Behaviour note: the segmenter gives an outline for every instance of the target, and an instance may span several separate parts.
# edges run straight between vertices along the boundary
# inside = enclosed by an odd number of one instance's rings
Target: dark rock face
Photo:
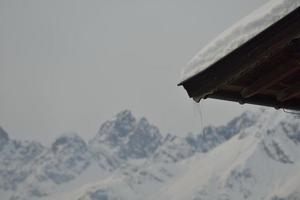
[[[280,126],[281,125],[283,130],[286,134],[294,143],[299,144],[300,142],[300,123],[299,123],[297,124],[292,124],[288,122],[280,122]],[[300,118],[299,117],[299,122],[300,122]],[[296,119],[296,116],[295,117]]]
[[[203,129],[203,133],[201,133],[195,136],[191,134],[186,137],[187,142],[191,145],[198,151],[202,152],[206,152],[214,148],[220,144],[226,141],[232,137],[237,134],[242,130],[253,125],[256,121],[255,117],[254,117],[253,113],[247,112],[246,112],[241,115],[240,116],[235,118],[229,122],[226,126],[216,127],[210,126],[206,127]]]
[[[275,196],[270,199],[271,200],[299,200],[300,198],[300,193],[293,193],[295,194],[291,194],[286,197],[281,197]]]
[[[21,142],[10,140],[3,146],[0,156],[0,189],[7,190],[13,190],[17,189],[18,185],[22,184],[30,175],[32,173],[34,165],[33,164],[43,153],[45,151],[45,147],[40,144],[36,142]]]
[[[115,124],[115,129],[117,130],[118,134],[119,137],[123,137],[127,136],[130,132],[132,132],[136,125],[136,120],[130,111],[126,110],[117,114]]]
[[[91,200],[109,200],[109,196],[106,191],[102,189],[99,189],[95,191],[90,193],[89,195]]]
[[[79,136],[75,133],[68,133],[56,139],[54,143],[52,144],[52,148],[51,148],[54,153],[63,153],[69,151],[74,151],[80,153],[87,151],[88,148],[86,142]]]
[[[44,172],[46,177],[53,181],[54,183],[59,184],[70,181],[80,174],[89,164],[91,156],[87,145],[83,139],[74,133],[68,133],[56,139],[51,148],[52,151],[43,158],[43,160],[51,160],[51,162],[47,162],[43,166]]]
[[[149,124],[149,122],[144,118],[142,118],[138,123],[135,129],[130,135],[128,139],[128,142],[123,145],[120,152],[121,157],[126,158],[142,158],[147,157],[153,153],[158,147],[160,144],[162,136],[161,135],[158,129],[154,126]]]
[[[9,138],[7,133],[6,132],[1,126],[0,129],[0,152],[3,146],[4,145],[8,142]]]
[[[157,127],[154,126],[149,123],[145,117],[137,121],[129,110],[125,110],[116,115],[116,116],[113,120],[105,122],[101,127],[99,131],[97,136],[90,142],[96,145],[108,145],[112,148],[118,149],[116,155],[122,159],[135,158],[144,158],[148,156],[156,150],[160,144],[162,137]],[[98,143],[94,142],[98,140]]]
[[[136,120],[133,116],[130,111],[126,110],[125,110],[116,115],[115,119],[105,122],[101,127],[96,137],[97,137],[101,138],[99,140],[106,143],[110,144],[112,146],[116,146],[121,145],[131,132],[135,129],[136,125]]]
[[[279,145],[277,142],[273,141],[271,142],[273,143],[269,144],[269,145],[264,142],[262,142],[263,148],[266,154],[271,158],[279,162],[286,164],[291,164],[295,163],[293,161],[285,152]]]
[[[222,127],[221,128],[221,133],[219,133],[225,136],[223,137],[227,140],[238,133],[242,130],[255,124],[257,120],[255,114],[251,112],[244,112],[244,113],[230,121],[226,126]]]

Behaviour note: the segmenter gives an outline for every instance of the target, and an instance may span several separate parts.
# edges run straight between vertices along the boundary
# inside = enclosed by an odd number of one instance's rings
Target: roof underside
[[[300,9],[299,7],[292,12],[263,31],[204,70],[181,83],[187,91],[190,97],[198,101],[204,98],[213,98],[239,102],[240,103],[248,103],[289,109],[300,110]]]

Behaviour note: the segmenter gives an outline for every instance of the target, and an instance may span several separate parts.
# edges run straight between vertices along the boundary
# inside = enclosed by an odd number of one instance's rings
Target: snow
[[[290,195],[298,195],[300,182],[299,163],[300,165],[300,150],[298,145],[291,140],[287,138],[286,132],[281,129],[282,124],[297,123],[297,119],[292,116],[285,116],[278,112],[263,111],[262,115],[258,116],[258,123],[254,126],[247,128],[231,139],[213,150],[199,159],[192,159],[186,169],[181,171],[182,173],[177,175],[170,183],[165,185],[158,191],[154,195],[149,197],[148,200],[159,199],[170,199],[174,200],[191,199],[230,199],[234,200],[245,199],[263,199],[268,200],[274,197],[286,197]],[[278,142],[282,151],[293,160],[293,163],[285,163],[275,159],[266,152],[266,148],[270,149],[274,148],[273,142]],[[272,152],[275,157],[278,152]],[[299,199],[299,195],[294,199]],[[242,133],[244,137],[240,137]]]
[[[31,200],[93,200],[97,199],[108,200],[118,199],[127,200],[138,200],[142,199],[153,200],[162,200],[166,199],[181,200],[217,199],[222,200],[228,199],[237,200],[243,199],[254,200],[268,200],[299,199],[300,177],[300,128],[299,117],[270,109],[261,109],[255,113],[247,112],[234,119],[226,126],[205,128],[206,131],[201,132],[202,137],[198,135],[190,136],[189,139],[195,138],[193,143],[186,138],[169,134],[162,138],[157,149],[150,154],[138,159],[134,157],[120,157],[114,146],[109,145],[111,141],[103,141],[99,143],[104,135],[97,134],[84,149],[84,142],[74,134],[68,134],[58,138],[54,143],[60,146],[59,153],[52,148],[42,147],[35,143],[19,144],[12,140],[8,141],[0,152],[0,193],[1,199]],[[109,124],[123,124],[121,129],[129,127],[132,122],[137,120],[126,120],[122,118],[111,120]],[[53,182],[52,173],[60,176],[63,180],[58,183]],[[145,131],[150,135],[154,132],[146,125],[140,134],[144,135]],[[110,127],[105,134],[115,134],[116,127]],[[209,149],[200,147],[208,142],[213,142]],[[137,140],[137,144],[144,144],[144,140]],[[89,163],[82,169],[82,163]],[[64,177],[72,177],[65,181]],[[27,178],[22,178],[25,172]],[[116,134],[122,138],[123,134]],[[155,140],[150,142],[157,144]],[[49,176],[46,172],[52,172]],[[34,151],[30,149],[38,149]]]
[[[248,41],[252,38],[257,35],[282,18],[300,6],[300,0],[270,0],[270,1],[231,27],[220,35],[214,40],[202,49],[187,65],[183,70],[181,76],[180,83],[207,69],[213,64],[228,54]]]
[[[286,199],[292,197],[299,200],[300,172],[299,174],[300,158],[300,149],[297,141],[289,138],[289,126],[299,135],[299,119],[292,115],[287,115],[280,111],[268,110],[262,109],[251,117],[256,118],[256,123],[248,127],[243,129],[235,136],[207,153],[194,154],[194,156],[185,158],[175,163],[154,161],[148,161],[144,164],[140,163],[135,163],[130,161],[130,165],[106,179],[90,184],[84,186],[67,197],[60,199],[83,199],[90,200],[95,199],[91,196],[106,197],[103,199],[124,199],[139,200],[137,199],[158,200],[168,199],[177,200],[188,199],[192,200],[205,199],[230,199],[234,200],[247,199],[253,200],[260,199],[264,200],[279,199]],[[284,155],[288,156],[294,163],[284,163],[281,159],[273,143],[276,143]],[[179,151],[183,143],[177,138],[166,143],[174,141],[173,145],[179,145]],[[168,148],[162,148],[161,150],[170,153]]]

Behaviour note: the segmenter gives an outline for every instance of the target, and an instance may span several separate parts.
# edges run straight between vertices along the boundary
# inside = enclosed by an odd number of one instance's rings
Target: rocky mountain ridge
[[[189,183],[187,180],[178,181],[183,177],[196,172],[189,169],[208,158],[221,148],[229,149],[218,153],[222,156],[240,148],[228,145],[237,139],[237,143],[251,140],[253,144],[260,143],[254,147],[260,149],[258,155],[264,154],[269,159],[287,165],[298,165],[298,145],[300,141],[300,130],[299,119],[294,116],[288,115],[274,111],[262,110],[255,112],[246,112],[232,120],[226,126],[216,127],[206,127],[200,134],[190,134],[185,137],[181,137],[169,134],[165,135],[160,133],[159,129],[148,122],[146,118],[136,119],[130,111],[126,110],[119,113],[112,119],[102,124],[98,132],[90,141],[86,142],[77,133],[66,133],[56,139],[49,148],[37,142],[22,142],[10,139],[8,134],[0,127],[0,196],[5,200],[49,199],[85,199],[89,200],[128,199],[141,199],[143,195],[157,193],[153,199],[160,199],[169,198],[169,191],[177,187],[175,183]],[[234,179],[225,184],[232,188],[240,178],[245,179],[253,177],[251,170],[245,169],[241,170],[233,169],[229,175]],[[196,181],[189,184],[199,187],[187,194],[180,199],[215,199],[209,196],[204,197],[201,191],[210,192]],[[274,195],[264,199],[277,198],[282,197]],[[252,139],[253,135],[259,138],[259,142]],[[168,188],[163,191],[157,192],[160,188]],[[240,189],[235,195],[245,191]],[[287,148],[286,145],[294,147],[294,149]],[[251,198],[250,194],[243,197]],[[221,200],[225,195],[220,195]],[[282,138],[278,132],[282,133]]]

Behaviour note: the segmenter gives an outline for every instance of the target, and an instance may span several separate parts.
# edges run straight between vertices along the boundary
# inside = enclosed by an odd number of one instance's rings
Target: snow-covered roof
[[[187,65],[183,70],[181,76],[180,82],[183,82],[199,73],[203,71],[219,60],[251,39],[266,29],[273,24],[281,19],[300,6],[300,0],[270,0],[270,1],[258,9],[253,12],[249,15],[225,31],[215,39],[201,50]]]

